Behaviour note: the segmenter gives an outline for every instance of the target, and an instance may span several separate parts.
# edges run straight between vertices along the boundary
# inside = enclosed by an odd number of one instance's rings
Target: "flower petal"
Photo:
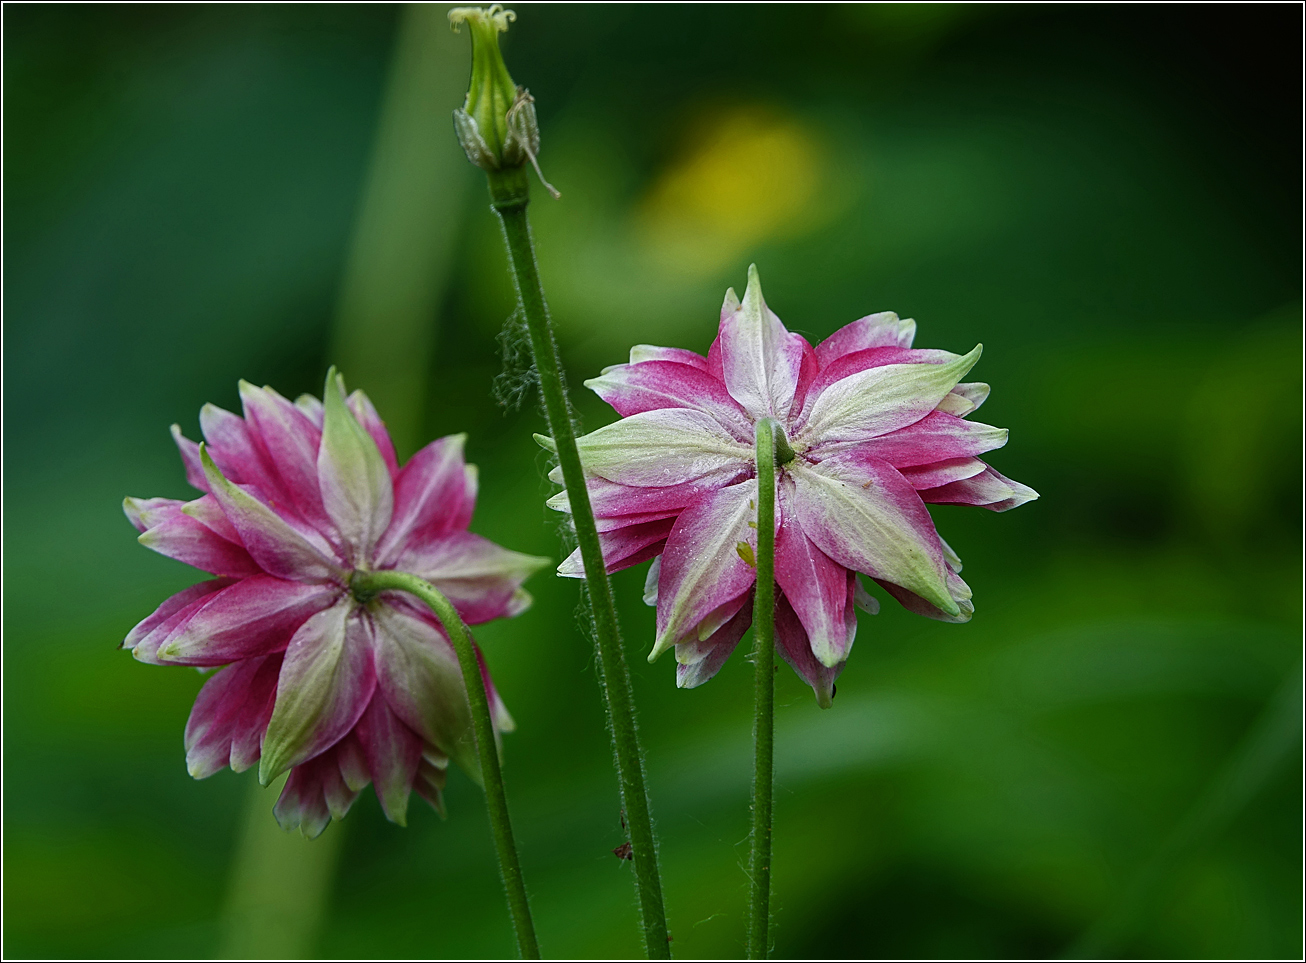
[[[1005,477],[989,466],[983,466],[982,471],[966,478],[921,491],[920,496],[924,502],[938,504],[961,504],[982,507],[997,512],[1004,512],[1038,498],[1039,494],[1027,486]]]
[[[284,649],[298,629],[309,619],[330,606],[341,593],[339,587],[290,581],[259,574],[239,581],[213,596],[182,625],[178,625],[158,647],[157,658],[162,663],[201,666],[218,666]]]
[[[134,649],[147,637],[159,630],[165,628],[165,624],[171,622],[175,625],[176,618],[186,610],[194,611],[192,607],[206,600],[209,595],[233,584],[232,579],[218,578],[191,586],[175,594],[166,600],[149,616],[140,622],[128,633],[120,647],[124,649]],[[165,638],[167,629],[158,639]]]
[[[347,406],[343,378],[332,368],[328,374],[324,394],[324,427],[316,466],[325,511],[344,541],[347,557],[357,565],[371,562],[376,544],[392,521],[394,494],[390,470],[371,434],[362,426]]]
[[[915,334],[916,325],[913,319],[901,319],[893,312],[880,312],[862,318],[842,327],[816,346],[815,350],[818,361],[823,370],[840,357],[854,352],[881,347],[910,348]]]
[[[751,624],[753,616],[753,591],[749,590],[734,603],[738,606],[732,615],[704,640],[692,638],[675,646],[677,664],[676,685],[681,688],[693,688],[703,684],[715,675],[734,650]]]
[[[224,477],[210,455],[206,445],[201,445],[201,455],[212,494],[239,535],[248,552],[264,571],[276,577],[306,581],[341,580],[344,573],[326,540],[306,526],[296,524]]]
[[[265,785],[282,772],[316,756],[343,738],[354,726],[370,700],[377,683],[372,647],[373,625],[365,610],[358,609],[349,597],[309,618],[295,633],[287,649],[278,682],[275,706],[265,738],[259,772],[260,782]]]
[[[586,472],[619,484],[643,487],[662,487],[682,484],[718,471],[751,463],[752,446],[732,437],[714,418],[699,411],[687,409],[661,409],[640,413],[606,426],[576,440]]]
[[[741,461],[725,468],[702,476],[691,482],[663,487],[622,485],[593,475],[587,475],[586,482],[592,510],[597,518],[621,518],[666,513],[675,514],[706,493],[735,483],[752,470],[751,464]],[[551,497],[545,504],[558,511],[570,512],[570,502],[565,489]],[[563,484],[560,468],[555,467],[549,474],[549,479],[557,484]]]
[[[297,397],[294,402],[295,406],[308,417],[315,427],[321,430],[324,423],[324,407],[322,401],[310,394],[304,393]]]
[[[940,403],[937,410],[960,417],[967,415],[980,407],[987,398],[990,392],[990,386],[985,383],[959,383],[952,390]]]
[[[826,666],[815,657],[805,629],[785,595],[781,594],[776,597],[775,620],[775,639],[777,651],[799,676],[813,688],[819,707],[830,709],[835,692],[835,681],[843,669],[845,663],[841,661],[832,666]]]
[[[918,492],[938,487],[975,476],[983,472],[987,466],[977,458],[951,458],[919,466],[899,468],[899,472],[907,479]]]
[[[415,574],[431,582],[448,597],[467,624],[477,624],[504,616],[512,605],[512,601],[524,581],[533,573],[549,565],[552,560],[511,551],[470,532],[458,531],[418,545],[412,545],[400,553],[395,565],[399,570]]]
[[[445,810],[442,794],[447,775],[447,759],[443,767],[437,766],[432,763],[424,756],[420,763],[413,790],[432,806],[439,815],[444,816]]]
[[[188,483],[199,490],[207,492],[208,486],[199,454],[199,444],[183,436],[180,425],[173,424],[170,429],[182,459]]]
[[[664,519],[626,526],[613,531],[599,532],[599,541],[608,574],[612,574],[660,554],[667,538],[672,531],[677,519],[669,517]],[[585,571],[579,547],[558,566],[557,572],[560,577],[585,578]]]
[[[795,489],[793,480],[784,476],[779,487],[781,521],[775,544],[775,579],[803,625],[817,659],[825,666],[832,666],[844,661],[853,641],[846,616],[849,602],[848,569],[834,561],[817,547],[803,531],[795,509]]]
[[[292,510],[289,494],[284,491],[280,480],[257,434],[241,417],[212,404],[205,404],[200,411],[200,427],[206,441],[201,445],[201,468],[203,468],[203,451],[206,450],[224,477],[235,484],[255,487],[267,498],[276,501],[286,510]],[[206,490],[213,491],[205,469]]]
[[[957,609],[955,613],[947,612],[911,591],[884,579],[875,579],[886,591],[906,609],[916,614],[941,621],[956,623],[964,623],[970,620],[974,612],[971,589],[950,566],[947,576],[947,589]]]
[[[894,347],[877,347],[849,353],[836,359],[814,376],[805,396],[805,403],[794,410],[801,412],[794,421],[795,427],[800,428],[810,415],[815,402],[830,386],[851,376],[873,368],[891,365],[918,364],[946,364],[960,358],[957,354],[941,350],[913,349]]]
[[[220,670],[207,681],[196,698],[185,729],[185,746],[188,770],[195,779],[205,778],[230,765],[235,771],[242,771],[258,758],[263,733],[271,716],[278,673],[282,659],[280,654],[243,660]]]
[[[228,540],[188,513],[183,503],[164,513],[149,512],[157,518],[138,538],[139,543],[161,554],[215,575],[241,578],[261,574],[261,569],[239,541]]]
[[[357,797],[358,792],[349,788],[344,780],[334,750],[329,751],[294,768],[273,810],[274,815],[282,829],[288,831],[298,828],[306,838],[316,838],[333,818],[341,820]]]
[[[142,533],[177,513],[185,502],[176,499],[162,498],[142,499],[128,496],[123,503],[124,514],[135,528]]]
[[[808,446],[826,442],[870,439],[918,422],[932,411],[979,359],[982,346],[978,346],[968,354],[946,364],[919,363],[882,365],[864,370],[836,382],[814,397],[810,414],[794,442]]]
[[[388,819],[405,827],[408,801],[422,756],[422,739],[392,712],[378,687],[354,731],[365,757],[377,796]]]
[[[809,458],[820,459],[839,451],[858,450],[882,459],[900,469],[928,464],[946,459],[972,457],[1002,447],[1008,439],[1008,430],[973,422],[936,410],[912,425],[868,440],[820,444],[806,452]]]
[[[748,285],[742,302],[732,310],[730,296],[723,308],[720,329],[720,356],[723,367],[723,379],[730,393],[754,419],[770,416],[787,423],[798,382],[806,341],[799,335],[788,332],[778,317],[766,306],[755,266],[750,266]]]
[[[703,496],[679,516],[666,543],[659,577],[656,642],[648,658],[651,662],[672,645],[699,635],[700,623],[716,609],[743,594],[756,581],[755,563],[750,564],[756,549],[757,479],[752,479]]]
[[[387,466],[392,477],[398,474],[399,469],[393,443],[383,422],[370,399],[361,389],[357,389],[347,398],[347,405],[359,423],[374,440],[381,455]]]
[[[329,519],[324,509],[317,468],[322,432],[298,407],[269,387],[259,388],[241,379],[239,387],[246,422],[257,435],[281,482],[281,488],[288,496],[300,516],[324,534],[331,531]]]
[[[710,376],[703,368],[670,361],[648,361],[638,364],[618,365],[605,369],[600,377],[587,380],[585,384],[624,417],[647,411],[669,408],[686,408],[700,411],[714,418],[734,436],[748,442],[753,436],[753,422],[730,394],[722,382]]]
[[[466,689],[456,655],[443,633],[425,620],[403,611],[392,599],[393,593],[382,593],[384,603],[375,608],[378,685],[392,711],[408,726],[454,761],[475,780],[479,781],[480,773]]]
[[[914,488],[885,461],[856,452],[845,452],[812,466],[796,460],[786,467],[795,484],[795,514],[804,532],[827,556],[846,568],[894,581],[955,615],[958,608],[946,589],[947,568],[932,519]]]
[[[477,493],[477,477],[474,467],[464,464],[465,434],[457,434],[436,440],[417,452],[400,471],[394,482],[394,508],[392,522],[377,547],[376,560],[378,566],[389,566],[408,542],[421,543],[452,531],[465,530],[470,523]]]
[[[653,361],[665,361],[689,365],[704,371],[708,371],[708,361],[703,356],[686,349],[654,346],[648,345],[634,345],[630,351],[630,365]]]

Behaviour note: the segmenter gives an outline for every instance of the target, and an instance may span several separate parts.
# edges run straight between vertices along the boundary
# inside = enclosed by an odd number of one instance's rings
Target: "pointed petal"
[[[818,460],[840,451],[858,450],[882,459],[900,469],[928,464],[946,459],[972,457],[1006,445],[1008,430],[968,421],[936,410],[914,424],[869,440],[820,444],[807,452],[808,457]]]
[[[142,499],[128,496],[123,503],[124,513],[133,526],[141,533],[169,518],[179,511],[184,502],[176,499],[160,498]]]
[[[296,398],[294,402],[295,406],[308,417],[315,427],[321,430],[324,423],[324,407],[322,402],[315,396],[305,393]]]
[[[662,487],[624,485],[591,475],[587,475],[586,482],[592,510],[597,518],[622,518],[632,516],[668,513],[675,514],[708,492],[717,490],[739,481],[752,470],[751,464],[741,461],[724,469],[706,474],[690,482]],[[546,504],[555,510],[570,512],[570,503],[566,492],[562,491],[551,497]],[[556,469],[550,472],[550,480],[562,485],[561,471]]]
[[[402,610],[391,599],[391,592],[380,596],[386,603],[375,608],[378,685],[392,711],[408,726],[456,762],[474,779],[479,779],[479,769],[465,685],[453,648],[441,632],[424,620]]]
[[[946,364],[957,360],[961,356],[948,351],[929,349],[907,349],[896,347],[877,347],[849,353],[834,360],[814,376],[807,392],[804,405],[795,410],[802,411],[795,421],[795,427],[801,427],[810,415],[816,401],[827,389],[838,382],[869,369],[891,365],[929,364],[936,365]]]
[[[656,642],[649,657],[650,662],[673,645],[698,635],[700,623],[716,609],[746,592],[756,579],[755,567],[745,559],[752,559],[756,550],[756,479],[750,480],[704,496],[679,516],[672,530],[663,553],[658,593]]]
[[[451,600],[467,624],[478,624],[506,614],[518,589],[530,575],[549,565],[552,560],[511,551],[470,532],[458,531],[421,544],[414,544],[399,554],[395,568],[415,574],[431,582]]]
[[[631,525],[612,531],[599,533],[599,541],[607,571],[611,574],[659,555],[676,522],[676,518],[667,518],[645,523]],[[558,566],[558,574],[563,577],[582,578],[586,576],[579,547]]]
[[[924,502],[938,504],[961,504],[982,507],[997,512],[1003,512],[1037,499],[1040,495],[1031,488],[1002,475],[992,468],[981,463],[982,471],[964,479],[923,490],[919,493]]]
[[[970,414],[982,405],[990,393],[990,386],[985,383],[960,383],[939,403],[938,410],[960,417]]]
[[[942,399],[979,359],[981,345],[966,355],[946,364],[889,364],[866,369],[836,382],[815,396],[810,415],[795,440],[795,445],[870,439],[918,422],[932,411]]]
[[[264,571],[281,578],[318,581],[343,580],[344,573],[326,541],[306,527],[295,524],[223,476],[209,453],[206,445],[201,445],[201,455],[213,496],[239,535],[248,552]]]
[[[845,568],[892,580],[956,615],[957,608],[946,588],[947,568],[931,516],[910,484],[886,462],[853,452],[836,455],[812,467],[796,459],[787,469],[795,484],[795,514],[804,532],[826,555]]]
[[[315,614],[332,605],[341,592],[339,587],[293,582],[262,574],[240,580],[212,597],[183,624],[178,626],[158,647],[157,658],[162,663],[201,666],[218,666],[284,649],[298,629]]]
[[[946,612],[936,605],[905,588],[883,579],[875,579],[893,598],[909,611],[936,620],[954,623],[964,623],[970,620],[974,612],[971,589],[950,567],[947,576],[947,589],[957,609],[955,613]]]
[[[897,469],[917,491],[935,488],[972,477],[985,471],[986,465],[977,458],[951,458],[924,465]]]
[[[207,492],[208,486],[199,454],[199,444],[184,436],[179,425],[173,424],[170,429],[173,438],[177,446],[183,462],[188,483],[199,490]]]
[[[678,348],[659,347],[648,345],[634,345],[630,351],[630,365],[653,361],[661,361],[672,362],[689,365],[706,372],[708,368],[708,362],[703,356],[689,350]]]
[[[186,610],[207,599],[209,595],[233,584],[231,579],[220,578],[199,583],[189,587],[175,594],[166,600],[149,616],[140,622],[128,633],[120,647],[126,649],[133,649],[167,622]]]
[[[188,770],[193,778],[203,779],[228,766],[240,772],[257,759],[262,735],[270,717],[281,656],[277,654],[243,660],[218,671],[206,682],[196,699],[185,729],[185,746]]]
[[[915,321],[908,319],[901,319],[893,312],[882,312],[864,317],[841,328],[815,347],[815,351],[822,370],[842,356],[871,348],[889,347],[898,348],[910,348],[916,329]]]
[[[819,707],[830,709],[835,692],[835,681],[846,663],[840,662],[828,667],[822,664],[815,656],[804,628],[787,599],[782,594],[777,596],[775,614],[775,638],[777,651],[799,676],[813,688]]]
[[[374,439],[359,423],[347,405],[343,379],[331,368],[324,391],[325,418],[321,445],[317,455],[317,472],[326,513],[344,541],[348,557],[356,564],[370,562],[376,545],[392,520],[394,494],[390,471]]]
[[[291,501],[256,432],[241,417],[212,404],[205,404],[200,413],[200,425],[205,441],[201,448],[201,468],[203,468],[203,451],[206,450],[224,477],[234,484],[252,486],[269,498],[285,506],[285,510],[290,511]],[[205,469],[206,490],[212,491],[211,482]]]
[[[279,677],[274,711],[265,737],[259,775],[264,786],[282,772],[319,754],[348,734],[366,708],[376,685],[372,646],[373,626],[365,611],[356,608],[349,597],[309,618],[297,631],[290,642]]]
[[[182,512],[196,519],[218,535],[227,540],[236,544],[242,544],[239,534],[223,512],[219,503],[212,495],[205,495],[198,499],[185,503],[181,508]]]
[[[342,819],[359,793],[348,788],[342,777],[333,750],[294,768],[273,810],[274,815],[282,829],[288,831],[298,828],[306,838],[316,838],[333,818]]]
[[[737,439],[748,441],[753,437],[753,422],[726,389],[724,384],[699,367],[668,361],[649,361],[638,364],[620,365],[605,369],[600,377],[587,380],[585,384],[624,417],[647,411],[671,408],[686,408],[700,411],[712,417]]]
[[[393,478],[399,471],[396,454],[393,443],[383,422],[370,399],[361,389],[356,389],[347,400],[348,406],[360,424],[373,439]]]
[[[755,418],[772,416],[787,424],[799,377],[806,342],[801,336],[788,332],[777,316],[766,306],[755,267],[749,266],[749,281],[743,301],[735,310],[727,312],[724,307],[720,330],[720,357],[723,367],[723,379],[731,395]]]
[[[393,560],[409,541],[419,544],[452,531],[465,530],[470,522],[477,492],[476,475],[464,461],[465,434],[457,434],[438,439],[417,452],[395,478],[393,519],[376,550],[377,565],[384,567],[393,564]]]
[[[848,570],[820,550],[803,531],[797,516],[794,482],[786,476],[779,485],[781,522],[775,545],[775,578],[810,638],[813,653],[824,666],[832,666],[845,660],[852,642],[846,617],[848,602]]]
[[[715,675],[734,650],[751,624],[753,616],[753,592],[751,589],[732,604],[738,605],[733,614],[704,640],[690,639],[675,646],[677,664],[676,685],[681,688],[693,688],[703,684]]]
[[[447,775],[447,759],[444,767],[440,767],[433,764],[424,757],[420,763],[417,776],[414,783],[414,791],[430,804],[441,817],[445,816],[445,809],[442,794]]]
[[[731,436],[715,419],[701,412],[687,409],[660,409],[631,416],[577,439],[578,449],[586,472],[620,484],[644,487],[662,487],[681,484],[721,470],[751,463],[752,447]]]
[[[359,792],[371,783],[371,776],[363,749],[359,741],[355,730],[346,735],[334,748],[337,761],[344,782],[351,791]]]
[[[161,554],[215,575],[240,578],[262,574],[261,569],[241,544],[222,537],[196,518],[185,512],[183,505],[178,507],[143,532],[138,539],[139,543]]]
[[[657,594],[661,568],[661,557],[660,555],[653,560],[646,575],[643,597],[644,603],[649,606],[657,606]]]
[[[354,730],[364,753],[377,796],[388,819],[401,826],[405,826],[408,803],[422,754],[422,739],[391,712],[379,688]]]
[[[322,433],[298,407],[271,388],[259,388],[242,380],[239,384],[246,424],[255,432],[269,458],[285,492],[299,515],[320,531],[329,532],[331,528],[319,487],[317,464]]]

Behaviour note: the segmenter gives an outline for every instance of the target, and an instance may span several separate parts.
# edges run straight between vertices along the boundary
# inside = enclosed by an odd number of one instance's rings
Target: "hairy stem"
[[[538,271],[527,214],[528,188],[524,171],[494,172],[489,177],[493,206],[500,218],[521,309],[525,318],[550,431],[555,441],[585,572],[594,625],[601,686],[605,698],[626,822],[629,830],[637,892],[647,955],[651,958],[670,958],[670,951],[655,840],[646,788],[628,667],[625,660],[611,586],[608,579],[573,430],[572,414],[551,322]]]
[[[466,687],[489,815],[509,909],[514,925],[520,956],[525,959],[540,959],[540,954],[511,825],[486,686],[468,629],[450,601],[431,584],[415,575],[393,571],[355,573],[352,586],[355,592],[371,593],[387,590],[404,591],[420,599],[436,614],[455,649]]]
[[[754,731],[755,749],[750,866],[751,888],[746,948],[749,959],[765,959],[768,949],[772,830],[774,714],[774,526],[776,439],[774,424],[768,419],[762,419],[756,427],[756,460],[758,485],[756,566],[757,572],[753,618],[755,679],[754,687],[755,707]]]

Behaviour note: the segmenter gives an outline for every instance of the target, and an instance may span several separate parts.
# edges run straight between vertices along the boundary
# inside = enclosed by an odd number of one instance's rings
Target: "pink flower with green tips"
[[[814,348],[766,307],[754,267],[743,301],[727,291],[718,334],[706,357],[687,350],[646,346],[633,347],[629,363],[609,368],[585,384],[616,409],[622,420],[577,439],[609,573],[653,558],[644,599],[657,607],[657,629],[650,660],[675,647],[678,686],[699,686],[717,672],[751,624],[755,568],[757,501],[754,425],[764,417],[776,422],[780,457],[776,497],[776,642],[782,655],[827,707],[855,637],[857,606],[875,613],[878,605],[857,580],[862,572],[912,612],[945,621],[964,622],[972,616],[971,590],[960,577],[961,561],[939,536],[926,504],[965,504],[1002,512],[1038,497],[1033,490],[1002,475],[977,457],[1005,445],[1007,431],[968,420],[989,394],[988,384],[961,382],[980,357],[980,346],[965,355],[911,347],[916,324],[890,313],[873,314],[845,326]],[[578,552],[558,567],[564,577],[584,575]],[[549,500],[551,508],[570,510],[565,492]]]
[[[450,759],[480,781],[463,674],[445,632],[427,607],[399,591],[369,595],[350,587],[355,573],[396,569],[419,575],[445,593],[469,625],[518,614],[531,604],[521,583],[548,560],[509,551],[468,531],[478,486],[475,467],[464,464],[462,436],[445,437],[423,448],[400,469],[385,425],[361,390],[346,397],[343,380],[331,370],[322,401],[307,395],[293,403],[269,388],[240,383],[244,418],[209,404],[201,411],[202,445],[173,430],[191,484],[206,494],[192,501],[126,498],[124,508],[145,546],[217,576],[174,595],[132,630],[123,643],[141,662],[220,668],[201,688],[185,730],[189,773],[202,779],[228,766],[239,772],[257,763],[262,784],[291,771],[274,811],[281,825],[315,837],[332,818],[342,818],[362,789],[372,782],[388,819],[403,824],[413,790],[438,809]],[[481,660],[497,730],[514,728]]]

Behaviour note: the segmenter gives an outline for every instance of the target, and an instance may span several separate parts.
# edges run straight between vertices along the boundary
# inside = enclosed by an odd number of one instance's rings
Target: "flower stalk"
[[[386,590],[405,591],[424,602],[438,618],[455,650],[466,687],[489,816],[503,883],[521,958],[539,960],[540,954],[508,810],[489,699],[480,667],[468,630],[452,603],[429,582],[413,574],[391,570],[353,573],[350,588],[357,597],[367,597]]]
[[[750,865],[750,903],[746,946],[748,959],[765,959],[768,948],[772,834],[774,713],[775,474],[777,461],[792,461],[793,453],[771,419],[763,418],[756,425],[757,515],[756,586],[754,598],[754,725],[755,759],[753,792]],[[784,448],[778,451],[778,437]]]

